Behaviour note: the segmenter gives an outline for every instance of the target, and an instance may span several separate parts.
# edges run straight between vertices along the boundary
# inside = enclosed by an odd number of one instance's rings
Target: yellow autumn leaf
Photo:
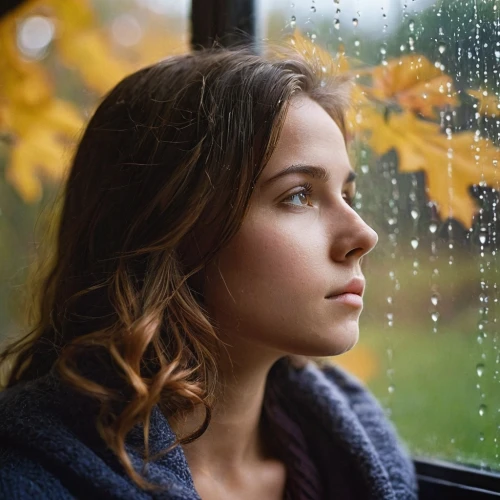
[[[494,118],[500,115],[500,99],[496,95],[488,93],[484,96],[484,91],[476,90],[468,90],[467,93],[472,96],[478,99],[479,105],[478,112],[483,115],[489,116]]]
[[[371,71],[372,79],[372,86],[364,89],[375,99],[383,101],[394,101],[405,110],[417,112],[428,118],[436,117],[435,108],[447,106],[456,106],[459,102],[453,91],[452,79],[441,70],[433,65],[428,59],[421,55],[410,55],[389,61],[386,66],[378,66]]]
[[[40,199],[42,192],[42,178],[54,181],[62,177],[67,166],[65,159],[71,151],[70,145],[74,145],[83,123],[79,114],[71,104],[58,100],[51,100],[43,108],[23,107],[16,108],[16,115],[11,117],[12,131],[21,131],[15,135],[15,145],[12,149],[10,160],[6,173],[6,178],[16,189],[25,202],[31,203]]]
[[[294,46],[296,50],[304,55],[309,59],[315,59],[324,69],[324,73],[339,73],[349,71],[349,64],[344,54],[340,53],[335,57],[326,50],[306,37],[297,29],[295,29],[294,33],[288,37],[288,41]]]
[[[42,193],[42,179],[56,180],[60,178],[64,170],[64,162],[63,158],[69,144],[74,140],[82,125],[83,121],[75,106],[55,98],[52,84],[46,72],[39,62],[26,60],[20,56],[16,43],[16,30],[19,19],[25,16],[38,13],[35,8],[41,7],[40,2],[28,1],[19,8],[5,16],[0,23],[0,50],[4,56],[0,59],[0,130],[13,138],[13,144],[10,149],[10,158],[5,174],[7,181],[11,183],[26,202],[38,201]]]
[[[426,184],[429,198],[437,203],[442,218],[452,217],[459,221],[466,227],[471,227],[476,208],[475,202],[469,193],[469,186],[483,182],[492,187],[500,190],[500,172],[498,166],[500,155],[500,149],[494,146],[489,140],[479,137],[472,131],[452,134],[449,138],[441,132],[438,124],[420,120],[411,113],[392,114],[387,121],[379,114],[371,110],[364,110],[364,127],[370,132],[369,143],[377,154],[382,155],[392,149],[396,149],[399,159],[399,171],[404,172],[424,171],[426,175]]]
[[[105,34],[99,27],[90,3],[86,0],[44,0],[44,4],[51,7],[53,15],[57,21],[57,36],[55,40],[59,54],[67,66],[75,68],[80,74],[86,85],[102,94],[107,91],[125,76],[135,70],[135,66],[126,61],[120,60],[113,54]]]

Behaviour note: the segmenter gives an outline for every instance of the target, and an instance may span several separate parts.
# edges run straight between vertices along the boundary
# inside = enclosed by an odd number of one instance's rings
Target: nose
[[[344,204],[344,208],[341,214],[337,213],[333,220],[332,240],[331,241],[331,257],[336,261],[341,262],[350,259],[354,260],[359,259],[371,251],[376,245],[378,241],[378,235],[374,229],[368,225],[354,209]]]

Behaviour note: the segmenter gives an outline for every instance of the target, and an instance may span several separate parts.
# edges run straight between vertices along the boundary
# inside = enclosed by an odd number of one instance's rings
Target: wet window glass
[[[259,35],[274,40],[286,36],[301,49],[320,59],[335,58],[341,71],[349,72],[356,83],[353,96],[355,107],[349,118],[353,159],[358,175],[357,211],[379,232],[379,245],[365,260],[367,291],[358,344],[351,352],[331,360],[355,372],[374,392],[415,456],[473,465],[484,470],[500,470],[500,400],[499,299],[500,275],[499,236],[500,142],[500,4],[493,0],[436,1],[432,0],[322,0],[267,2],[259,1]]]

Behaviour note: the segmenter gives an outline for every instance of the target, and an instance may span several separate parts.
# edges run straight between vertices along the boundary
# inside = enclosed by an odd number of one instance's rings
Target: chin
[[[314,343],[308,342],[296,346],[290,354],[314,357],[324,357],[337,356],[349,351],[357,344],[359,337],[359,329],[357,323],[355,328],[346,328],[342,331],[338,331],[338,329],[334,332],[330,332],[328,336],[322,335],[308,336],[316,339]]]

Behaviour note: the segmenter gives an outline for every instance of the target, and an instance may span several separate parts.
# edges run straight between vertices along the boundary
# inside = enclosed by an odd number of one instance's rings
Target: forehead
[[[337,169],[340,176],[345,176],[345,170],[350,169],[349,159],[342,133],[339,127],[326,111],[317,103],[308,97],[302,96],[293,99],[290,104],[277,145],[264,172],[268,176],[286,166],[299,163],[320,165],[330,170],[333,175]]]

